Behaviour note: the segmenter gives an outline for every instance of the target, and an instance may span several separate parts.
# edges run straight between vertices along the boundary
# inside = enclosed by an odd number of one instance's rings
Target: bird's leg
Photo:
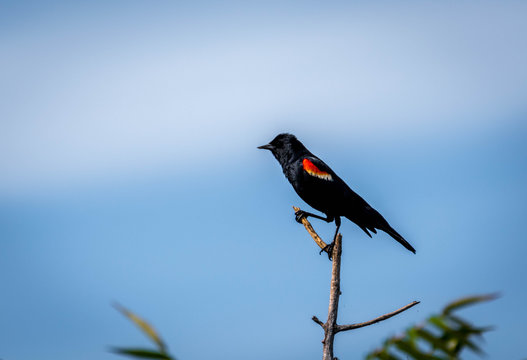
[[[302,218],[313,217],[318,219],[323,220],[329,223],[329,222],[333,221],[334,218],[328,215],[326,218],[322,217],[318,215],[300,210],[296,212],[295,213],[295,220],[299,223],[301,223]]]
[[[332,260],[332,254],[335,242],[336,237],[337,237],[341,222],[340,216],[336,216],[335,219],[336,229],[333,240],[330,244],[326,245],[320,252],[319,254],[320,254],[325,251],[327,252],[329,260]]]

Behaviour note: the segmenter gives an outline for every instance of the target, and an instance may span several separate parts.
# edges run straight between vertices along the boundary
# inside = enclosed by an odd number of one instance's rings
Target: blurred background
[[[384,233],[370,239],[350,221],[343,221],[343,255],[340,324],[365,321],[419,299],[422,304],[390,320],[336,337],[336,355],[344,359],[357,359],[381,344],[382,340],[425,318],[449,301],[464,295],[500,291],[500,300],[466,310],[468,318],[497,328],[485,336],[484,348],[492,359],[525,358],[527,245],[523,229],[527,207],[527,66],[527,3],[520,1],[408,2],[339,2],[299,1],[233,2],[107,1],[1,1],[0,12],[0,357],[5,360],[118,359],[108,351],[108,346],[148,345],[143,335],[109,305],[116,300],[153,323],[178,359],[319,359],[323,332],[310,316],[326,318],[331,264],[293,217],[293,204],[309,210],[293,191],[271,153],[255,149],[281,132],[292,132],[384,216],[418,251],[414,256]],[[326,240],[335,226],[313,220],[313,225]]]

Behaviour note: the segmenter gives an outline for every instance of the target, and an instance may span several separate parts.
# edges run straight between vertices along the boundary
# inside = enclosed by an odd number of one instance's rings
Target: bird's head
[[[259,149],[263,149],[270,150],[275,157],[280,163],[283,166],[292,161],[293,161],[309,152],[305,147],[293,134],[283,133],[278,135],[268,144],[258,147]]]

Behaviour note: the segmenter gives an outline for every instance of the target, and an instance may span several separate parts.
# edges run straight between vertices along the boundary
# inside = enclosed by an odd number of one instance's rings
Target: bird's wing
[[[334,181],[335,175],[333,171],[321,160],[315,157],[309,156],[303,158],[302,163],[302,167],[305,172],[309,175],[318,178],[328,181]]]

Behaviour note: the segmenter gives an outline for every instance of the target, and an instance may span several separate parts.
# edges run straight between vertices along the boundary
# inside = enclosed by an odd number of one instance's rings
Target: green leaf
[[[404,339],[396,342],[395,345],[399,350],[410,355],[412,359],[421,360],[442,360],[442,359],[433,355],[426,354],[420,349],[408,340]]]
[[[494,299],[498,296],[496,294],[466,297],[448,304],[440,315],[436,315],[429,317],[424,325],[415,325],[409,328],[401,335],[393,336],[385,340],[382,348],[374,351],[368,355],[367,360],[380,360],[389,359],[394,349],[396,354],[405,353],[405,359],[420,360],[452,360],[459,359],[459,354],[466,349],[480,355],[485,354],[475,342],[483,333],[492,329],[492,327],[478,327],[458,316],[453,315],[453,312],[463,307]]]
[[[479,355],[483,355],[485,354],[482,349],[471,341],[467,339],[466,338],[465,345],[471,349],[471,350]]]
[[[376,359],[383,360],[400,360],[399,358],[389,353],[387,348],[382,348],[384,349],[379,349],[369,354],[366,358],[366,360],[378,360]]]
[[[417,328],[415,327],[411,327],[413,328],[408,329],[406,334],[409,340],[414,344],[417,339],[418,335]]]
[[[462,319],[454,315],[448,315],[448,320],[456,324],[461,328],[467,328],[471,329],[471,332],[477,334],[477,335],[481,335],[485,332],[490,331],[494,329],[495,328],[491,326],[483,327],[476,327]]]
[[[455,301],[449,304],[444,308],[442,314],[447,315],[454,311],[467,306],[481,302],[489,301],[498,298],[498,294],[488,294],[486,295],[482,295],[465,297]]]
[[[111,351],[118,354],[137,358],[150,359],[176,360],[164,353],[146,349],[128,348],[112,348]]]
[[[383,360],[400,360],[399,358],[391,354],[387,351],[386,351],[384,352],[383,352],[378,355],[378,359]]]
[[[445,317],[439,316],[433,316],[428,319],[428,323],[432,324],[433,325],[439,329],[443,331],[447,332],[451,330],[444,318]]]
[[[166,347],[164,343],[153,327],[149,323],[133,313],[122,306],[118,304],[114,304],[114,307],[125,316],[129,319],[149,338],[157,345],[161,353],[166,353]]]
[[[417,330],[417,332],[421,340],[428,342],[431,345],[434,350],[439,350],[446,354],[447,355],[453,355],[453,353],[449,347],[447,345],[442,339],[437,337],[431,332],[425,329],[422,328]]]

